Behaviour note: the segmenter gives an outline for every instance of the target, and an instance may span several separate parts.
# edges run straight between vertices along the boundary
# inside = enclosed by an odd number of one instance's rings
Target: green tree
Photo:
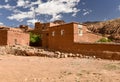
[[[30,45],[33,46],[38,46],[39,45],[41,40],[41,36],[39,35],[35,35],[37,34],[30,33]]]

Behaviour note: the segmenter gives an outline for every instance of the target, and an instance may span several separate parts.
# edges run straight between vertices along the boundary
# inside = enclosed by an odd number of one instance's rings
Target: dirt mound
[[[116,42],[119,42],[120,44],[120,17],[119,19],[109,20],[110,21],[96,22],[91,22],[87,23],[89,22],[83,23],[87,25],[88,29],[95,33],[98,33],[104,35],[102,36],[106,36]]]

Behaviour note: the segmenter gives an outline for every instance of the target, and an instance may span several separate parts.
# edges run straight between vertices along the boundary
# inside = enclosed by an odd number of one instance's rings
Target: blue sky
[[[61,19],[61,20],[65,20],[66,22],[70,22],[74,21],[78,22],[93,21],[101,21],[108,20],[120,17],[120,0],[0,0],[0,25],[3,25],[15,27],[21,25],[21,24],[28,25],[33,27],[35,22],[39,21],[40,22],[48,22]]]

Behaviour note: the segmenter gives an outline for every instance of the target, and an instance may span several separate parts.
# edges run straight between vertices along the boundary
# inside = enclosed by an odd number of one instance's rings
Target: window
[[[53,31],[52,34],[52,36],[55,36],[55,31]]]
[[[80,27],[78,30],[79,37],[80,36],[84,35],[83,34],[83,31]]]
[[[61,37],[64,33],[64,30],[61,30]]]
[[[83,34],[83,29],[82,25],[78,25],[78,32],[79,36],[82,36]]]
[[[49,36],[48,32],[46,35],[47,36]]]

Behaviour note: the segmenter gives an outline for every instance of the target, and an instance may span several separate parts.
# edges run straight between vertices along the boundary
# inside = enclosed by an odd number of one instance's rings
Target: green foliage
[[[96,42],[113,42],[111,40],[106,37],[104,37],[99,40]]]
[[[32,33],[30,33],[30,43],[39,43],[40,40],[40,36]]]

